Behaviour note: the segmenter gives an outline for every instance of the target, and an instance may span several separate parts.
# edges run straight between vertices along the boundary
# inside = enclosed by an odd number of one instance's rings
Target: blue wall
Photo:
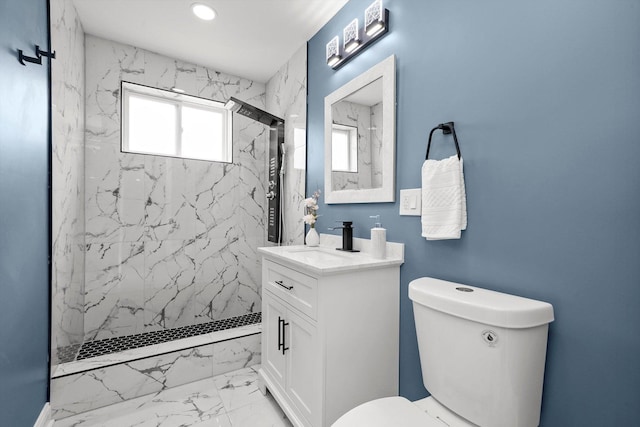
[[[48,261],[50,242],[49,220],[50,214],[49,187],[49,62],[45,59],[42,65],[30,64],[26,67],[18,63],[16,50],[21,49],[29,56],[34,56],[35,43],[46,50],[49,43],[47,7],[47,0],[1,1],[0,2],[0,426],[32,427],[48,397],[49,364],[49,272]]]
[[[453,0],[449,1],[388,0],[384,3],[391,13],[391,32],[336,72],[325,65],[325,44],[370,4],[372,0],[352,0],[309,42],[308,75],[308,154],[307,193],[323,186],[323,102],[326,95],[393,53],[397,59],[397,189],[418,187],[428,131],[439,122],[455,121],[465,167],[469,225],[460,241],[428,242],[420,236],[419,217],[399,217],[397,203],[358,205],[320,205],[319,230],[324,230],[339,219],[354,219],[356,236],[369,238],[370,214],[381,214],[390,241],[406,243],[405,263],[401,270],[400,393],[412,400],[427,395],[422,383],[410,301],[406,296],[408,283],[419,276],[432,276],[547,301],[554,305],[556,318],[550,329],[541,426],[583,426],[636,425],[640,417],[640,86],[640,3],[635,0],[541,1],[534,2]],[[432,146],[435,159],[455,153],[451,140],[437,139]]]

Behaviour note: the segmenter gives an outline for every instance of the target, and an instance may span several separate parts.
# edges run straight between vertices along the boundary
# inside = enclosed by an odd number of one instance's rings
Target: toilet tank
[[[480,427],[535,427],[539,424],[547,341],[548,324],[554,320],[553,307],[548,303],[431,278],[419,278],[409,284],[409,297],[413,302],[415,321],[424,385],[435,399],[452,411]]]

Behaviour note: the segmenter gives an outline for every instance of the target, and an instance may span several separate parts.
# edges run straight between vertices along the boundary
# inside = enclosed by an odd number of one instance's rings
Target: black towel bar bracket
[[[42,51],[38,45],[35,46],[36,53],[36,57],[30,57],[25,55],[21,49],[18,49],[18,60],[22,65],[26,66],[25,61],[30,63],[34,63],[40,65],[42,64],[42,56],[47,57],[51,59],[55,59],[56,55],[55,51],[53,52]]]
[[[461,159],[461,154],[454,126],[454,122],[445,122],[447,123],[442,123],[437,126],[430,131],[426,153],[425,160],[429,159],[428,158],[433,134],[436,130],[442,130],[444,135],[452,134],[454,141],[457,153],[458,158]]]

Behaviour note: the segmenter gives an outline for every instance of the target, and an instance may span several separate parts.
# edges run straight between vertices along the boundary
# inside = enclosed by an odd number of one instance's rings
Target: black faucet
[[[359,250],[353,250],[353,230],[352,226],[353,222],[351,221],[336,221],[338,222],[342,222],[342,227],[337,227],[329,228],[333,230],[338,229],[342,229],[342,248],[335,248],[339,250],[351,252],[359,252]]]

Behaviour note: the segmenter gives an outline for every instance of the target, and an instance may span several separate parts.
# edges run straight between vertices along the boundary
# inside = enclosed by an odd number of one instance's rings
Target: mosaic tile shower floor
[[[63,419],[55,422],[53,427],[232,427],[291,427],[292,425],[269,393],[265,396],[258,390],[258,374],[259,364],[254,366],[159,392]]]

